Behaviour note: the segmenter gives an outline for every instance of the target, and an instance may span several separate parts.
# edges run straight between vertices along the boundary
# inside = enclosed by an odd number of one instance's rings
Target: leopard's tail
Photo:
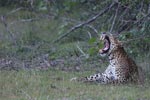
[[[110,82],[110,80],[113,80],[109,78],[106,74],[102,73],[98,73],[98,74],[91,75],[87,77],[78,78],[78,81],[83,82],[97,83],[106,84]]]

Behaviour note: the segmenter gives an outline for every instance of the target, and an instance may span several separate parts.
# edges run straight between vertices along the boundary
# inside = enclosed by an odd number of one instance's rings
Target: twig
[[[122,18],[123,20],[124,15],[128,13],[129,9],[127,8],[125,8],[124,12],[123,10],[118,19],[120,21]]]
[[[110,33],[111,33],[114,27],[115,22],[118,14],[119,4],[117,10],[116,8],[116,13],[115,13],[113,22],[112,23],[111,30],[110,28]]]
[[[91,29],[98,35],[98,32],[96,28],[91,25],[88,24],[84,26],[87,27]],[[81,23],[81,21],[76,21],[78,20],[64,18],[63,17],[61,18],[67,21],[70,21],[76,23]]]
[[[76,46],[78,49],[83,55],[84,56],[87,58],[89,58],[89,55],[85,53],[84,52],[76,43]]]
[[[1,17],[0,15],[0,19],[3,24],[5,28],[7,33],[9,34],[11,40],[12,38],[13,40],[14,35],[13,37],[13,32],[10,31],[8,25],[8,23],[6,21],[6,17],[2,15]]]
[[[120,0],[114,0],[114,2],[115,2],[121,6],[127,9],[130,9],[131,11],[132,7],[128,6],[125,5],[120,2],[118,1]]]
[[[15,9],[8,13],[6,14],[8,15],[12,14],[20,10],[25,9],[22,7]]]
[[[118,34],[122,33],[122,32],[131,28],[135,25],[136,25],[142,21],[146,18],[150,16],[150,13],[149,13],[145,16],[144,16],[140,19],[136,21],[132,21],[135,22],[131,25],[127,25],[127,23],[124,25],[122,27],[118,32]],[[127,28],[124,28],[125,27]]]
[[[98,35],[98,32],[93,26],[89,25],[85,25],[91,29]]]
[[[88,30],[87,32],[88,33],[90,40],[92,38],[91,34]]]
[[[12,25],[19,22],[30,22],[39,20],[41,18],[33,18],[29,19],[23,19],[16,21],[11,22],[10,25]]]
[[[68,34],[81,27],[90,23],[94,21],[100,16],[101,16],[114,6],[118,3],[114,2],[113,3],[104,9],[99,13],[95,16],[84,22],[77,25],[76,25],[69,30],[69,31],[65,33],[61,36],[57,38],[57,39],[53,41],[54,42],[52,43],[57,42],[63,38],[67,36],[68,36]]]
[[[150,38],[150,36],[143,36],[145,37],[141,36],[136,38],[130,39],[129,39],[126,41],[122,41],[122,43],[126,43],[137,40],[141,39]]]

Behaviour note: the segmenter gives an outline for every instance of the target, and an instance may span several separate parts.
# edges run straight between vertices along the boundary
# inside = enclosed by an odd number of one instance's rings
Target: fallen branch
[[[112,4],[108,6],[103,10],[95,16],[84,22],[76,25],[69,30],[69,31],[65,33],[61,36],[57,38],[57,39],[53,41],[54,42],[52,43],[57,42],[63,38],[67,36],[68,36],[68,34],[81,27],[83,27],[83,26],[88,24],[94,21],[100,16],[101,16],[114,6],[118,3],[114,2]]]

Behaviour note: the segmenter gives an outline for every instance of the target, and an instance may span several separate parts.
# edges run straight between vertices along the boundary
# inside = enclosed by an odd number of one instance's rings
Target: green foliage
[[[94,48],[90,48],[88,51],[89,54],[92,55],[96,54],[97,52],[96,48],[92,47]]]
[[[92,38],[90,39],[89,40],[89,44],[91,44],[95,42],[96,42],[96,38]]]
[[[128,52],[136,58],[137,57],[141,57],[146,54],[149,54],[149,49],[150,51],[149,44],[150,46],[149,42],[150,44],[150,39],[149,35],[148,35],[144,33],[142,32],[144,31],[139,31],[135,29],[134,29],[132,30],[130,31],[132,32],[126,32],[122,34],[119,36],[121,41],[125,42],[124,43],[125,49],[127,49]]]

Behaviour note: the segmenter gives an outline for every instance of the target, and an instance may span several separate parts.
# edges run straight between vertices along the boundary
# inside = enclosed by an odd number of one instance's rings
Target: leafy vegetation
[[[1,35],[0,40],[0,53],[2,57],[6,59],[9,58],[14,64],[16,61],[23,63],[20,68],[24,68],[24,67],[28,61],[27,67],[31,65],[35,67],[37,65],[32,65],[35,59],[40,58],[47,55],[46,60],[52,60],[63,59],[67,60],[71,57],[82,58],[83,61],[88,59],[92,61],[95,60],[102,59],[98,55],[98,49],[102,47],[102,45],[98,39],[100,33],[104,31],[109,31],[115,34],[119,34],[119,38],[123,41],[128,52],[130,54],[135,58],[149,58],[150,45],[149,26],[149,5],[148,1],[123,1],[115,2],[113,7],[108,10],[96,19],[92,20],[99,12],[101,13],[109,5],[113,2],[109,0],[107,1],[99,1],[95,0],[91,1],[84,0],[80,1],[76,0],[70,1],[66,0],[62,1],[55,1],[57,0],[47,1],[40,0],[34,1],[14,1],[6,0],[1,2],[1,16],[0,31]],[[85,24],[90,19],[89,23]],[[57,39],[58,41],[54,43]],[[42,60],[38,62],[43,62]],[[63,35],[66,34],[66,36]]]

